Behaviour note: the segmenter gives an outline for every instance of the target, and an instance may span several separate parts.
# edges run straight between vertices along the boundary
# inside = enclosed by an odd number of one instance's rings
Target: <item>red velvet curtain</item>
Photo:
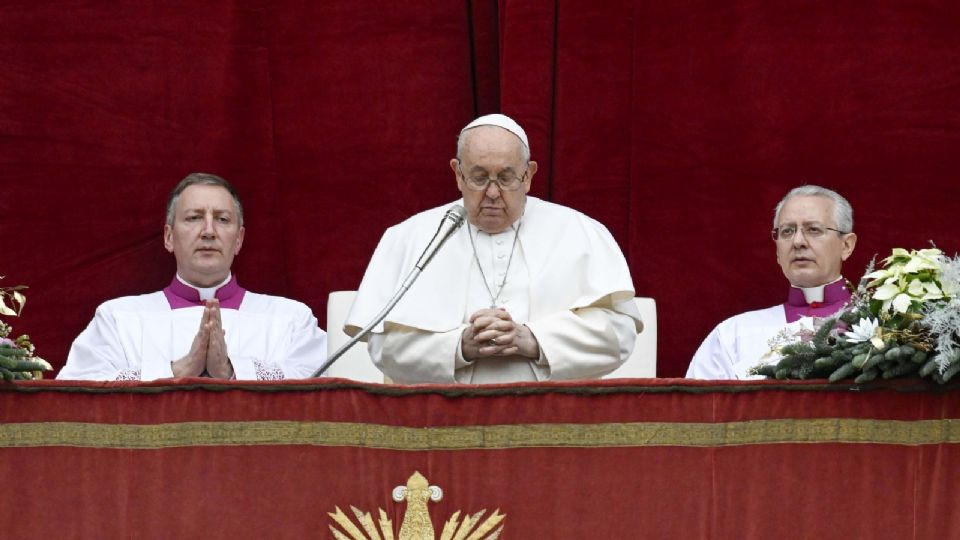
[[[661,376],[681,375],[701,338],[725,316],[782,302],[786,288],[769,239],[773,206],[788,189],[803,182],[821,183],[843,192],[855,207],[859,245],[845,272],[856,281],[870,257],[896,246],[925,247],[931,239],[948,252],[960,251],[955,220],[960,77],[955,66],[960,47],[960,6],[947,1],[820,4],[805,2],[609,1],[334,2],[221,0],[202,4],[178,3],[5,2],[0,8],[0,270],[4,285],[29,284],[27,309],[14,327],[33,336],[42,355],[58,366],[99,303],[111,297],[154,291],[168,282],[175,266],[160,241],[164,197],[177,180],[192,171],[218,172],[238,185],[247,207],[248,235],[235,269],[247,288],[304,300],[322,319],[328,291],[356,288],[381,231],[414,212],[458,197],[446,161],[453,155],[456,130],[477,114],[501,110],[516,117],[529,131],[534,158],[541,163],[532,194],[584,211],[609,226],[628,258],[638,294],[658,299]]]

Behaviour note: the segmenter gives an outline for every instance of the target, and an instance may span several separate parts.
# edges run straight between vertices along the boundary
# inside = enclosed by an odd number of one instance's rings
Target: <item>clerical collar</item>
[[[784,306],[788,322],[793,322],[805,316],[827,317],[834,314],[844,306],[851,296],[845,285],[845,281],[842,277],[832,283],[816,287],[804,288],[791,286],[787,301]]]
[[[185,282],[179,275],[175,276],[171,282],[163,291],[172,309],[176,309],[203,305],[203,300],[216,297],[220,303],[220,307],[226,309],[238,309],[246,291],[238,285],[236,278],[231,273],[224,282],[209,288],[199,288]]]

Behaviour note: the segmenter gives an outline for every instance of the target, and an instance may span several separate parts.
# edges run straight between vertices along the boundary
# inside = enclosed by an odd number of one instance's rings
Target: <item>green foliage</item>
[[[843,361],[842,358],[832,354],[829,356],[825,356],[817,358],[814,362],[814,367],[820,369],[833,368]]]
[[[794,344],[788,345],[782,348],[781,353],[783,357],[787,357],[805,354],[815,354],[815,347],[810,342],[799,342]]]
[[[866,353],[860,353],[853,357],[852,363],[855,368],[860,369],[870,356]]]
[[[868,382],[874,380],[877,376],[880,370],[873,368],[864,371],[857,376],[854,380],[855,383],[860,384]]]
[[[780,360],[771,367],[753,372],[780,379],[804,379],[828,376],[831,383],[851,378],[858,384],[870,382],[877,378],[920,377],[943,383],[956,379],[960,369],[960,256],[946,257],[935,248],[909,251],[897,247],[883,262],[883,269],[874,270],[872,261],[847,306],[834,317],[815,322],[813,329],[784,330],[771,341],[772,351],[780,354]]]
[[[920,368],[919,364],[908,361],[896,364],[889,369],[883,371],[882,378],[887,379],[902,377],[911,374]]]
[[[870,356],[867,359],[860,368],[864,373],[872,369],[880,363],[885,358],[883,354],[878,353]]]
[[[829,382],[837,382],[841,380],[849,378],[855,374],[857,370],[853,363],[845,364],[833,372],[829,377]]]
[[[921,368],[919,373],[921,377],[925,377],[933,375],[934,373],[939,374],[937,361],[935,359],[931,359]]]
[[[819,348],[822,347],[829,347],[827,344],[827,339],[831,332],[834,328],[836,323],[836,319],[828,318],[824,322],[815,333],[812,340],[815,347]]]
[[[948,369],[943,372],[942,376],[943,382],[947,382],[955,376],[960,370],[960,364],[952,364]]]
[[[28,335],[22,335],[14,339],[10,338],[12,326],[0,320],[0,376],[4,381],[9,382],[16,380],[23,380],[32,379],[34,372],[51,370],[52,368],[46,361],[34,355],[34,347]],[[21,286],[0,288],[0,315],[11,316],[19,316],[26,301],[25,297],[20,291],[27,287]]]
[[[837,362],[851,361],[853,357],[851,350],[846,350],[838,348],[830,352],[830,357]]]
[[[776,378],[776,365],[768,364],[756,368],[755,373],[758,375],[770,378]]]

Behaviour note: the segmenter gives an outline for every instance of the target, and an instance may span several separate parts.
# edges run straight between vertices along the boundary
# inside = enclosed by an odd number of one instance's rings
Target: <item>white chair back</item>
[[[366,342],[360,342],[356,344],[328,369],[324,376],[345,378],[359,381],[380,383],[384,382],[384,375],[376,367],[369,356]],[[357,291],[333,291],[328,295],[327,314],[328,356],[331,355],[350,339],[343,331],[345,320]]]
[[[654,298],[638,297],[634,300],[640,312],[644,328],[637,338],[634,350],[626,362],[613,372],[603,377],[604,379],[617,378],[656,378],[657,330],[657,322],[656,303]]]

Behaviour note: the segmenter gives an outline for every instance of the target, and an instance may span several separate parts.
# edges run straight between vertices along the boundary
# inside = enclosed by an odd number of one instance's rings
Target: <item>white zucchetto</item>
[[[530,148],[527,136],[522,127],[515,121],[511,118],[505,115],[497,113],[498,114],[490,114],[482,116],[472,121],[461,130],[461,134],[470,129],[482,126],[496,126],[505,129],[509,131],[518,137],[525,147],[529,150]]]

